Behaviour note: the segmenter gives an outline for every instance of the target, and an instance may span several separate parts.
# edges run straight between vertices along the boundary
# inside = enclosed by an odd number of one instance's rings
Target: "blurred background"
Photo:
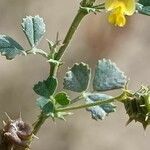
[[[150,34],[149,30],[150,22],[150,18],[148,17],[137,14],[128,19],[127,25],[123,28],[117,28],[107,23],[107,17],[103,14],[94,15],[93,13],[83,20],[71,43],[71,46],[68,48],[64,58],[65,66],[60,69],[59,76],[60,84],[59,88],[62,88],[62,80],[68,65],[71,66],[76,62],[84,62],[89,64],[93,69],[98,59],[104,58],[109,58],[117,63],[119,67],[123,70],[130,79],[130,89],[137,90],[141,84],[148,85],[150,72],[149,66],[150,62]],[[132,123],[125,128],[125,124],[128,118],[122,105],[118,105],[117,112],[112,114],[103,121],[95,121],[91,119],[89,114],[84,110],[76,111],[72,117],[68,117],[66,122],[60,121],[54,123],[49,119],[42,128],[39,133],[40,140],[35,140],[33,144],[33,150],[114,150],[143,150],[148,149],[150,138],[150,128],[145,133],[140,123]],[[37,81],[45,79],[48,75],[49,69],[48,63],[40,56],[31,55],[27,57],[17,57],[16,59],[9,61],[4,58],[6,57],[0,57],[0,122],[2,127],[2,120],[7,119],[3,112],[7,112],[12,118],[17,118],[20,111],[24,120],[29,123],[33,123],[40,111],[35,105],[35,101],[38,96],[33,92],[32,87]],[[27,50],[29,47],[20,25],[22,18],[28,15],[39,15],[43,17],[45,21],[47,31],[45,36],[40,45],[41,48],[48,49],[47,43],[45,39],[54,40],[56,36],[56,32],[60,32],[60,39],[63,39],[77,11],[80,0],[8,0],[0,0],[0,33],[3,34],[9,35],[21,43]]]

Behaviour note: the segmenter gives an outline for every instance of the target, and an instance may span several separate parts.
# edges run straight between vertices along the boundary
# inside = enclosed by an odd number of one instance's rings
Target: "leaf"
[[[150,0],[139,0],[138,3],[143,5],[146,6],[150,6]]]
[[[136,6],[136,8],[140,14],[142,14],[150,16],[150,0],[139,0]]]
[[[45,105],[51,100],[44,97],[39,97],[36,102],[37,106],[42,110]]]
[[[42,112],[48,116],[50,116],[54,119],[53,120],[56,118],[60,119],[65,120],[65,116],[72,115],[72,113],[68,112],[56,112],[55,109],[54,105],[52,101],[54,100],[52,99],[48,99],[44,97],[43,98],[42,96],[38,98],[36,102],[37,106],[42,110]],[[60,95],[60,93],[56,94],[59,95]]]
[[[110,60],[102,59],[104,60],[99,60],[97,66],[96,65],[95,76],[93,82],[93,87],[95,91],[105,91],[109,90],[118,89],[124,87],[124,86],[126,83],[126,77],[125,77],[123,72],[119,70],[119,68],[114,64],[116,63],[112,63]]]
[[[70,90],[76,92],[82,92],[86,90],[87,89],[90,78],[90,69],[87,64],[81,63],[79,64],[74,64],[74,66],[67,72],[65,77],[64,80],[64,89]]]
[[[109,104],[98,105],[100,106],[95,106],[87,108],[87,111],[90,111],[93,119],[97,120],[100,119],[102,120],[105,119],[106,116],[110,113],[115,112],[115,110],[116,106],[112,103],[107,103]],[[112,98],[111,96],[105,94],[95,93],[84,93],[83,95],[85,99],[87,104],[92,103],[98,101],[100,101],[101,99],[101,101]]]
[[[57,103],[62,106],[66,106],[69,105],[71,100],[69,98],[67,94],[68,93],[62,92],[58,93],[57,93],[55,97],[56,103]]]
[[[138,4],[137,7],[138,12],[141,14],[147,15],[150,16],[150,5],[148,6],[144,6],[140,4]]]
[[[32,48],[37,46],[38,44],[42,38],[45,32],[45,24],[42,17],[41,19],[39,16],[31,17],[33,16],[28,16],[25,18],[23,18],[22,27],[23,30]]]
[[[50,77],[48,79],[41,82],[41,81],[37,83],[39,84],[34,85],[33,89],[35,92],[36,93],[41,96],[44,96],[45,98],[49,98],[54,92],[57,86],[57,82],[56,78]]]
[[[49,116],[51,115],[52,117],[54,113],[54,106],[52,102],[50,101],[45,105],[44,106],[42,110],[42,112]]]
[[[5,35],[0,35],[0,51],[2,55],[6,56],[6,58],[10,60],[14,58],[15,58],[16,54],[17,55],[23,54],[24,50],[17,42],[10,37]]]
[[[49,115],[47,116],[52,115],[53,115],[54,111],[54,106],[52,102],[51,103],[50,99],[46,99],[45,97],[41,97],[37,99],[37,106],[40,107],[40,108],[44,114]]]

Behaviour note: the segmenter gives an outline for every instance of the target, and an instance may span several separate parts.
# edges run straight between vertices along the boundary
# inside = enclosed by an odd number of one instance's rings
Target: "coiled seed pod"
[[[1,137],[2,137],[0,142],[0,146],[4,147],[8,147],[5,149],[9,148],[7,149],[11,148],[12,149],[17,147],[21,147],[28,148],[28,144],[29,140],[30,139],[32,134],[31,127],[23,121],[21,117],[18,119],[14,120],[10,119],[10,118],[7,114],[9,121],[7,123],[3,122],[4,126],[3,130],[1,130]]]
[[[150,89],[147,87],[141,87],[141,89],[134,94],[130,99],[127,99],[123,102],[127,113],[129,115],[129,119],[127,123],[128,125],[131,121],[135,120],[137,122],[143,123],[142,124],[145,130],[146,128],[150,123]]]

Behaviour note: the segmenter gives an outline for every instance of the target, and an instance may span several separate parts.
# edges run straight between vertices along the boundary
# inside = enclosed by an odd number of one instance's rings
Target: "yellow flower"
[[[135,7],[136,3],[135,0],[106,0],[105,5],[106,10],[109,11],[110,11],[109,18],[108,16],[108,21],[112,24],[114,24],[116,26],[122,27],[126,24],[126,20],[125,15],[132,16],[135,11]]]

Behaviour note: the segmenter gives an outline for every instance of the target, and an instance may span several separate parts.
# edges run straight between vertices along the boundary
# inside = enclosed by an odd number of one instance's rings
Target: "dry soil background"
[[[150,60],[150,17],[136,15],[128,19],[128,25],[124,28],[119,29],[112,26],[107,23],[106,16],[102,14],[103,15],[91,15],[85,18],[75,36],[64,58],[65,66],[60,71],[60,83],[62,83],[62,79],[66,70],[68,65],[72,66],[73,63],[82,61],[89,63],[91,67],[95,66],[97,59],[105,57],[105,58],[109,58],[116,62],[121,69],[125,71],[130,78],[130,88],[134,89],[138,89],[141,84],[149,84],[149,80],[150,70],[149,66]],[[126,127],[125,126],[127,119],[123,106],[119,105],[117,112],[113,114],[104,121],[97,121],[91,120],[90,115],[83,110],[75,112],[75,115],[67,118],[67,122],[57,121],[59,122],[54,123],[50,120],[48,120],[39,133],[40,140],[36,140],[33,145],[33,150],[145,150],[149,149],[150,134],[149,129],[145,132],[143,130],[141,125],[133,123]],[[34,83],[47,77],[48,73],[49,67],[45,60],[39,56],[30,56],[26,57],[17,57],[17,59],[10,61],[6,61],[4,57],[0,57],[0,123],[4,119],[6,119],[4,112],[8,112],[12,118],[17,117],[21,109],[24,120],[31,123],[39,113],[39,109],[35,107],[35,100],[38,96],[33,92],[32,87]],[[38,14],[44,18],[47,28],[47,32],[40,46],[44,49],[48,48],[45,39],[54,40],[57,31],[60,31],[60,37],[62,40],[78,8],[79,0],[0,0],[0,33],[9,35],[19,41],[24,47],[29,48],[26,41],[20,25],[22,17],[29,15],[34,15]]]

